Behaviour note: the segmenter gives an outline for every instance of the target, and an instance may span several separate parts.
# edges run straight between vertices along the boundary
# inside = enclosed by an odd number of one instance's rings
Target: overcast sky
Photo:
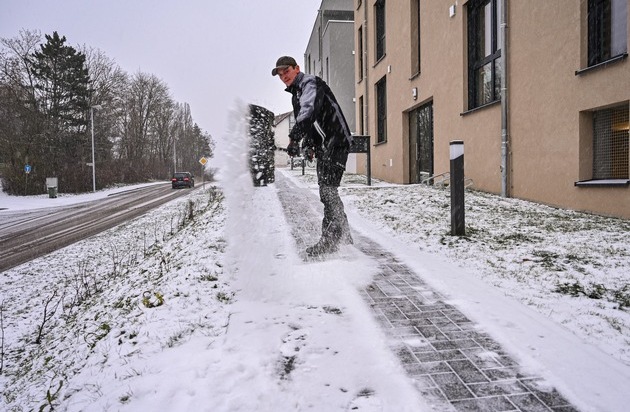
[[[27,0],[0,0],[0,38],[12,38],[18,36],[20,29],[40,30],[43,35],[56,31],[67,38],[66,44],[76,47],[83,44],[102,51],[128,73],[133,74],[139,71],[156,75],[168,85],[175,101],[190,104],[193,118],[204,130],[216,137],[224,134],[227,126],[227,113],[237,99],[247,103],[259,104],[279,114],[291,110],[290,96],[278,78],[271,77],[270,72],[279,56],[284,54],[293,55],[300,65],[322,0]]]

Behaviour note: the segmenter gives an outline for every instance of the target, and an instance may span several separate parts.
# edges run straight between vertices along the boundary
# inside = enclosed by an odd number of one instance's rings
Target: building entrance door
[[[432,102],[415,109],[409,113],[409,131],[410,174],[410,183],[418,183],[434,174],[434,165],[433,148],[434,144],[433,125],[433,107]]]

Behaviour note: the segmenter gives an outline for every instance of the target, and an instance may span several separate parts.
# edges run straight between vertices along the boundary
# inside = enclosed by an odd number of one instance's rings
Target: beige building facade
[[[371,135],[372,174],[375,178],[397,183],[420,183],[450,172],[449,143],[457,139],[464,142],[465,174],[476,189],[564,208],[630,219],[630,169],[629,151],[630,63],[628,59],[629,0],[467,0],[355,0],[355,69],[356,133]]]

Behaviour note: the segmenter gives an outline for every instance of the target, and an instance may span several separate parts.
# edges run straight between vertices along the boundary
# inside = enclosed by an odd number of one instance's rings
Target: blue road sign
[[[27,174],[30,173],[31,169],[31,165],[27,164],[26,164],[24,168],[24,170]]]

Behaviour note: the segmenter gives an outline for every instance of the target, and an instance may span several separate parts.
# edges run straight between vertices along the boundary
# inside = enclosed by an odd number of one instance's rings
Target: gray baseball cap
[[[297,63],[294,58],[293,58],[289,56],[283,56],[278,59],[276,63],[276,67],[272,70],[272,76],[278,75],[277,74],[278,70],[284,69],[290,66],[293,67],[297,66]]]

